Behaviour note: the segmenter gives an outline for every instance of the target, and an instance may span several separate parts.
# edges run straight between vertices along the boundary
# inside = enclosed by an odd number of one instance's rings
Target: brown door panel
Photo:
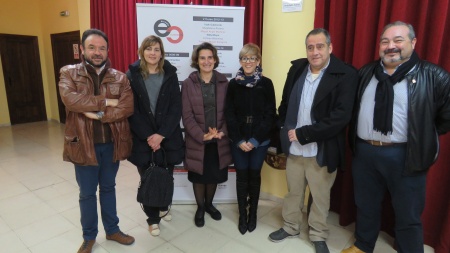
[[[47,120],[44,97],[42,75],[37,37],[35,36],[12,35],[6,34],[0,34],[0,51],[5,82],[5,87],[7,96],[11,125],[17,124]]]

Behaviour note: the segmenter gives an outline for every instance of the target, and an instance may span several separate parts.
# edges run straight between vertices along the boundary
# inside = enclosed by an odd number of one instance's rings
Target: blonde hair
[[[240,59],[245,55],[255,55],[260,61],[261,57],[261,53],[260,49],[258,45],[251,43],[249,43],[244,45],[239,54],[239,59]]]

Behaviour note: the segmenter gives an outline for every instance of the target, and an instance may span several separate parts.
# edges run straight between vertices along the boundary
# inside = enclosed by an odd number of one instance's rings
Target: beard
[[[90,59],[85,55],[84,56],[85,61],[91,65],[96,68],[100,68],[104,66],[107,60],[106,59],[101,62],[100,64],[96,64]]]
[[[386,63],[392,63],[401,62],[405,60],[407,58],[403,56],[401,50],[397,48],[392,48],[394,49],[387,49],[383,51],[383,55],[381,57],[382,61]],[[400,55],[397,57],[391,58],[387,58],[386,55],[392,53],[397,53]]]

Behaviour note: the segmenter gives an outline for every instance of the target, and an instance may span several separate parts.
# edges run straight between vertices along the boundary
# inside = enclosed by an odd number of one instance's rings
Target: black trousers
[[[390,193],[395,214],[395,239],[398,252],[409,253],[420,253],[424,252],[423,245],[423,231],[421,217],[425,203],[426,173],[414,176],[402,176],[405,166],[406,148],[406,144],[400,144],[392,146],[373,146],[362,140],[358,140],[356,144],[356,153],[352,165],[352,169],[354,184],[355,199],[357,207],[357,216],[355,234],[356,241],[355,245],[362,250],[366,252],[373,252],[380,228],[382,203],[386,190]]]

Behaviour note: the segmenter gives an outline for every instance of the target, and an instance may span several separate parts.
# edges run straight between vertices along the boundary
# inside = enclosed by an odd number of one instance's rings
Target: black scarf
[[[415,51],[414,50],[409,60],[401,64],[395,71],[391,76],[385,73],[383,67],[381,63],[376,66],[374,70],[375,77],[379,81],[377,85],[375,97],[375,102],[373,124],[373,129],[380,132],[385,135],[392,132],[393,105],[394,97],[394,93],[393,86],[404,79],[406,75],[417,63],[419,59]]]

